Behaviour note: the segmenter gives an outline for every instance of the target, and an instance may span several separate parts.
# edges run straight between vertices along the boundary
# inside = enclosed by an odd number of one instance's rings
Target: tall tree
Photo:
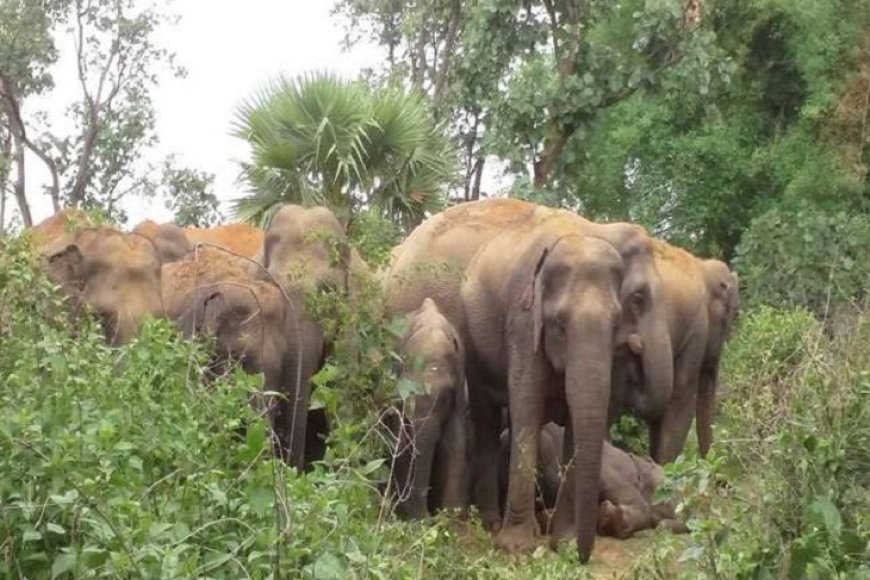
[[[203,171],[177,166],[174,157],[170,157],[164,163],[161,182],[162,192],[166,208],[172,210],[174,215],[173,222],[180,226],[209,227],[214,225],[220,221],[222,217],[218,207],[220,202],[213,191],[214,175]]]
[[[641,89],[656,88],[666,70],[687,57],[699,68],[706,68],[709,37],[702,29],[701,7],[697,0],[628,1],[619,3],[587,0],[419,0],[402,4],[384,0],[338,0],[335,11],[347,17],[349,44],[365,36],[388,49],[390,71],[432,96],[437,111],[450,116],[454,129],[464,144],[467,199],[479,195],[479,179],[487,154],[493,154],[509,163],[511,173],[529,180],[535,189],[558,185],[564,166],[575,161],[563,155],[570,140],[580,138],[597,116]]]
[[[11,157],[15,175],[13,190],[25,226],[33,225],[28,200],[34,193],[27,179],[26,152],[33,154],[46,168],[50,176],[47,192],[56,211],[62,206],[98,205],[111,214],[117,212],[117,201],[126,195],[146,193],[153,189],[152,168],[141,164],[142,151],[156,142],[151,94],[161,73],[184,74],[175,63],[173,55],[156,43],[155,31],[175,20],[166,13],[167,1],[151,3],[130,0],[0,0],[0,102],[4,114],[0,118],[4,130],[12,136]],[[71,36],[78,95],[70,106],[67,117],[73,127],[68,131],[53,128],[38,111],[31,111],[30,97],[50,92],[54,87],[51,69],[58,59],[56,37]]]
[[[243,176],[253,191],[252,195],[237,201],[236,210],[241,218],[263,223],[280,202],[325,204],[347,221],[362,207],[374,207],[407,226],[418,223],[425,213],[440,207],[444,191],[455,171],[455,148],[442,126],[434,121],[421,97],[396,88],[373,89],[361,83],[345,81],[330,75],[319,74],[292,80],[280,79],[239,110],[236,134],[251,143],[251,161],[243,165]]]

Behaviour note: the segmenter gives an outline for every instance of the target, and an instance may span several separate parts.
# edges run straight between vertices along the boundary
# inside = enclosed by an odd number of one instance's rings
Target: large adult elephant
[[[421,307],[409,315],[409,327],[402,338],[399,350],[404,360],[400,378],[416,382],[422,390],[405,401],[400,415],[390,418],[398,442],[392,475],[393,487],[398,498],[396,510],[400,518],[411,519],[423,517],[428,509],[443,509],[461,513],[467,506],[468,477],[467,462],[467,396],[465,388],[465,357],[463,344],[457,332],[441,313],[431,299],[425,299]]]
[[[87,306],[97,315],[109,343],[115,345],[126,343],[136,335],[144,317],[150,315],[159,316],[163,314],[161,295],[161,262],[159,254],[153,242],[142,235],[124,233],[108,228],[85,228],[72,235],[63,235],[44,251],[43,258],[50,279],[59,285],[74,307]]]
[[[470,409],[475,436],[480,492],[498,497],[497,471],[502,407],[508,406],[511,425],[511,458],[507,500],[501,528],[495,543],[511,552],[532,548],[538,531],[535,515],[535,472],[541,428],[549,419],[572,426],[573,441],[575,528],[578,555],[584,563],[590,557],[595,538],[602,446],[606,433],[614,343],[628,317],[623,317],[620,297],[624,274],[623,258],[608,242],[578,233],[576,218],[559,215],[531,227],[506,230],[483,245],[468,264],[460,293],[466,326]]]
[[[673,461],[682,450],[693,419],[697,417],[696,426],[701,454],[706,454],[712,442],[712,424],[718,368],[722,350],[739,307],[738,278],[722,261],[700,259],[679,248],[657,241],[655,245],[656,266],[662,278],[670,341],[673,346],[674,384],[671,396],[665,407],[657,412],[635,408],[631,409],[650,426],[650,455],[660,464]],[[642,361],[630,357],[618,371],[614,391],[621,392],[643,389],[643,385],[636,379]]]

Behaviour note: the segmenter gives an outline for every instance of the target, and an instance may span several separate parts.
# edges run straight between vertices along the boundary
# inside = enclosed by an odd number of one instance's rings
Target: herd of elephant
[[[390,265],[373,274],[349,243],[344,226],[329,209],[284,205],[264,231],[240,223],[203,230],[145,221],[130,232],[90,226],[69,227],[73,214],[61,213],[33,229],[32,236],[50,278],[61,288],[72,308],[87,307],[96,314],[111,345],[132,340],[147,315],[175,320],[185,335],[213,335],[215,366],[237,361],[247,371],[264,375],[264,390],[284,396],[251,401],[271,420],[278,454],[298,470],[323,456],[328,423],[322,410],[309,410],[311,380],[331,348],[321,320],[304,307],[307,294],[339,290],[352,302],[364,282],[377,284],[385,324],[397,316],[407,317],[407,329],[395,349],[403,356],[402,378],[422,386],[387,418],[398,440],[390,483],[398,515],[415,519],[440,508],[464,514],[474,504],[498,546],[510,551],[529,550],[542,532],[576,541],[580,561],[589,561],[596,533],[622,537],[661,524],[675,531],[685,531],[669,502],[653,502],[654,491],[663,479],[661,466],[680,455],[694,418],[701,455],[711,446],[719,358],[739,308],[738,277],[722,261],[699,258],[648,235],[642,227],[627,223],[598,224],[571,212],[511,199],[490,199],[459,204],[427,219],[392,251]],[[649,458],[627,453],[608,443],[610,425],[627,411],[649,427]]]

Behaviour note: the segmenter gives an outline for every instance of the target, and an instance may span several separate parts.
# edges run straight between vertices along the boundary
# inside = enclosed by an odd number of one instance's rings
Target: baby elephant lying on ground
[[[653,503],[653,495],[664,479],[663,469],[649,458],[628,453],[605,441],[603,445],[597,534],[625,539],[632,536],[635,532],[663,525],[675,533],[684,533],[688,531],[684,523],[678,519],[670,502]],[[545,510],[553,510],[562,480],[561,471],[564,428],[549,422],[544,426],[540,440],[538,474],[539,498]],[[506,466],[509,462],[509,445],[504,445],[509,439],[504,432],[502,439],[502,471],[499,482],[505,485]],[[545,511],[539,521],[543,530],[547,532],[548,518]]]
[[[666,501],[653,504],[653,495],[664,479],[663,469],[648,457],[643,457],[626,452],[605,441],[603,449],[598,522],[598,534],[620,538],[627,538],[637,531],[654,528],[661,524],[665,526],[675,533],[684,533],[688,531],[684,523],[677,518],[672,504]]]

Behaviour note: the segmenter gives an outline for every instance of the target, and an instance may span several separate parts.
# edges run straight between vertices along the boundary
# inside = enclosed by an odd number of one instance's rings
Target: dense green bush
[[[717,424],[717,442],[706,461],[688,458],[667,469],[674,478],[674,487],[683,496],[693,533],[693,545],[684,554],[685,559],[694,560],[708,578],[854,578],[870,576],[870,362],[870,316],[862,316],[849,336],[835,340],[828,339],[813,318],[804,310],[782,311],[762,309],[746,315],[724,361],[723,380],[728,387]]]
[[[870,262],[866,259],[870,252],[870,214],[828,210],[808,204],[801,204],[794,208],[774,208],[753,221],[740,242],[735,263],[744,285],[746,302],[750,304],[769,304],[777,306],[802,306],[823,317],[831,304],[864,300],[870,289]]]

